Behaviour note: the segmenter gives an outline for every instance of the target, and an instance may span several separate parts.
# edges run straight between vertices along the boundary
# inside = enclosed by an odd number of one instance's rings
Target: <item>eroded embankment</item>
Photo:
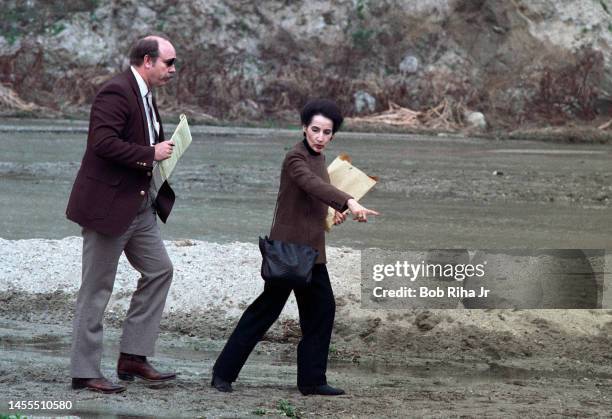
[[[365,356],[392,360],[404,355],[456,359],[483,359],[526,358],[541,355],[590,360],[594,362],[609,361],[609,332],[612,327],[612,310],[429,310],[417,309],[395,310],[369,310],[361,307],[360,252],[349,248],[330,248],[328,265],[337,303],[337,311],[333,340],[334,350],[347,359]],[[218,244],[199,241],[182,240],[165,242],[175,268],[175,273],[162,324],[162,330],[193,337],[222,340],[228,336],[241,313],[264,287],[259,274],[260,255],[256,245],[245,243]],[[0,317],[9,320],[69,325],[80,281],[81,260],[81,238],[69,237],[61,240],[0,240],[0,258],[4,261],[0,271]],[[113,293],[106,315],[107,325],[120,327],[137,281],[138,275],[122,256]],[[300,332],[295,301],[292,296],[280,318],[265,338],[274,342],[298,343]]]

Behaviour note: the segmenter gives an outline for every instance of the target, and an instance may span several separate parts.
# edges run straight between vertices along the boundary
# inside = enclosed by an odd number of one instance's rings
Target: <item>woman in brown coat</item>
[[[356,221],[365,222],[368,215],[379,215],[376,211],[365,208],[349,195],[330,185],[323,151],[344,120],[340,110],[333,101],[320,99],[307,102],[301,113],[304,139],[296,144],[287,154],[283,163],[275,216],[270,235],[270,239],[309,245],[319,251],[312,273],[312,282],[307,288],[294,290],[298,306],[302,338],[298,345],[298,362],[297,383],[301,394],[337,395],[344,394],[343,390],[328,386],[326,378],[327,359],[335,312],[335,302],[326,266],[325,239],[325,220],[329,207],[335,209],[334,224],[341,224],[346,218],[346,209],[350,210]],[[213,368],[212,386],[223,392],[232,392],[231,383],[237,379],[238,374],[254,347],[280,314],[291,292],[292,288],[266,283],[262,294],[247,308],[218,358]]]

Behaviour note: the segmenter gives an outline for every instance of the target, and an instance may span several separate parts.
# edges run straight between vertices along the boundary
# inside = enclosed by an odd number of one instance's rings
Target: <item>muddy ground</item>
[[[70,391],[68,376],[72,296],[58,292],[36,295],[14,292],[3,292],[0,319],[0,382],[2,389],[0,411],[10,413],[8,402],[19,400],[71,400],[73,410],[48,412],[44,415],[73,415],[82,417],[277,417],[293,411],[299,417],[321,416],[338,417],[559,417],[608,417],[612,409],[612,357],[609,333],[612,328],[612,311],[606,310],[420,310],[382,313],[382,317],[353,318],[350,306],[340,297],[337,320],[330,353],[329,382],[347,389],[347,395],[334,398],[300,396],[296,387],[295,353],[300,330],[294,320],[285,318],[271,330],[244,368],[232,394],[221,394],[209,386],[211,367],[235,321],[226,321],[226,329],[211,317],[194,313],[165,317],[154,363],[162,369],[178,371],[179,377],[175,384],[161,388],[151,388],[141,382],[130,383],[126,393],[109,396],[83,391]],[[104,373],[115,380],[114,364],[118,349],[120,319],[123,313],[111,315],[105,329]],[[181,330],[191,316],[200,327]],[[206,334],[207,325],[215,331]]]

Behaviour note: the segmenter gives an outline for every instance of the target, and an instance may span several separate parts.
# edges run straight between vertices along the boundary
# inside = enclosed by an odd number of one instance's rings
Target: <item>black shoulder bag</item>
[[[312,270],[319,253],[316,249],[308,245],[285,242],[280,240],[271,240],[266,236],[263,238],[259,236],[259,246],[262,256],[261,276],[266,282],[294,288],[304,288],[310,284],[312,277]],[[278,196],[272,224],[272,228],[274,227],[278,205]]]

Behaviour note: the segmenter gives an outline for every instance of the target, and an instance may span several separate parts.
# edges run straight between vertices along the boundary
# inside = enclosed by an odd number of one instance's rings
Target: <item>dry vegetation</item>
[[[511,35],[497,33],[510,30],[504,17],[515,12],[510,4],[490,16],[469,2],[457,2],[457,12],[447,22],[432,24],[398,12],[390,15],[378,5],[358,1],[344,29],[347,42],[339,46],[331,46],[313,37],[306,42],[279,28],[261,34],[243,23],[245,36],[258,37],[259,57],[229,51],[219,46],[202,47],[187,33],[167,33],[181,48],[181,59],[175,82],[158,91],[158,103],[170,112],[185,112],[201,123],[258,121],[295,122],[296,111],[312,96],[327,96],[337,100],[354,125],[453,131],[465,130],[464,114],[468,111],[482,111],[491,130],[512,131],[519,127],[560,126],[574,123],[600,126],[603,131],[612,125],[604,123],[610,116],[597,114],[596,101],[604,70],[603,55],[589,48],[547,59],[533,46],[537,43],[522,32],[519,41],[528,43],[531,48],[513,62],[494,67],[494,60],[478,62],[478,56],[464,57],[459,64],[429,65],[445,54],[455,55],[460,50],[497,52],[497,40],[502,55],[508,53]],[[41,46],[29,37],[13,54],[0,56],[0,114],[31,113],[36,105],[53,114],[86,114],[97,88],[117,70],[105,65],[80,67],[71,62],[53,64]],[[71,12],[91,12],[93,26],[99,23],[94,20],[97,1],[79,0],[67,10],[58,2],[40,2],[34,12],[24,5],[0,12],[2,36],[13,41],[26,33],[54,36],[62,30],[60,22]],[[376,101],[376,111],[369,115],[357,112],[354,96],[357,91],[367,91]],[[406,51],[412,51],[422,61],[416,74],[399,74],[398,65]],[[171,3],[157,8],[160,14],[170,19]],[[487,35],[474,38],[474,25],[479,25]],[[497,32],[491,29],[493,24],[501,25]],[[172,20],[164,23],[171,29]]]
[[[391,102],[388,110],[378,114],[361,117],[348,118],[349,122],[355,124],[369,124],[398,126],[410,128],[428,128],[433,130],[454,131],[460,130],[464,125],[464,120],[463,115],[467,109],[462,103],[458,103],[445,99],[439,105],[424,111],[416,111],[403,107]]]
[[[7,87],[0,84],[0,112],[32,112],[39,108],[34,104],[23,100],[11,89]]]

